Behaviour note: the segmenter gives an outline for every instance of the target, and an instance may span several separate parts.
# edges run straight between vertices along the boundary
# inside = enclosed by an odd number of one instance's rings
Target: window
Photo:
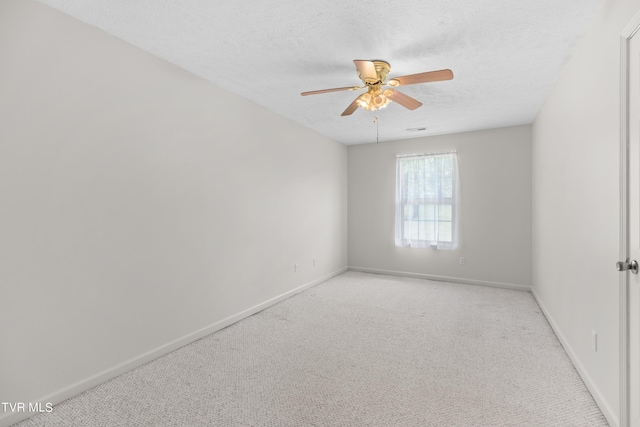
[[[459,202],[457,155],[453,152],[449,153],[426,154],[406,156],[398,156],[396,160],[396,202],[395,225],[395,246],[422,247],[435,247],[439,249],[456,249],[458,244]]]

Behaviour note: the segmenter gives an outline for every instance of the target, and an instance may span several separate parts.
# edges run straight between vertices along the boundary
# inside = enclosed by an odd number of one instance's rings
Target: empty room
[[[595,426],[640,427],[640,196],[640,34],[640,2],[629,0],[505,0],[329,2],[42,0],[0,0],[0,426]]]

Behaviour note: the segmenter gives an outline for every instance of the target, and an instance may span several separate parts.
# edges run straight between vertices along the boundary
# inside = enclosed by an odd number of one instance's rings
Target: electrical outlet
[[[597,332],[594,330],[592,330],[592,348],[594,352],[596,352],[598,351]]]
[[[464,265],[465,263],[465,257],[460,257],[459,259],[459,263],[460,265]]]

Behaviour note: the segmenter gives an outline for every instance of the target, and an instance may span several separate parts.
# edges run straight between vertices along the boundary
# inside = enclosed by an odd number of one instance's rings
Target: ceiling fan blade
[[[393,87],[398,86],[415,84],[448,80],[452,80],[454,76],[453,77],[453,72],[449,69],[445,69],[443,70],[433,71],[409,75],[394,78],[389,80],[387,84]]]
[[[392,94],[388,95],[388,98],[410,110],[414,110],[422,106],[421,102],[407,95],[396,90],[394,90]]]
[[[357,97],[345,110],[341,115],[342,116],[347,116],[352,114],[358,107],[357,100],[358,102],[359,97]]]
[[[376,71],[375,65],[372,61],[364,60],[354,60],[360,79],[364,82],[374,83],[378,81],[379,79],[378,75]]]
[[[351,86],[349,87],[332,88],[330,89],[320,90],[304,92],[301,93],[302,96],[312,95],[325,93],[341,91],[352,90],[356,90],[364,88],[365,87]]]

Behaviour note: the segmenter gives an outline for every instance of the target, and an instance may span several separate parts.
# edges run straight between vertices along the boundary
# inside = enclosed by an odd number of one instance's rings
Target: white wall
[[[618,274],[615,269],[619,248],[619,185],[620,62],[619,49],[621,32],[640,7],[638,0],[607,0],[567,65],[533,125],[533,220],[534,240],[533,263],[533,289],[539,301],[556,327],[556,331],[611,423],[617,425],[619,408],[618,350],[619,346]],[[594,352],[591,346],[591,330],[598,332],[598,351]]]
[[[352,146],[349,147],[348,179],[349,183],[348,201],[349,266],[362,270],[391,272],[470,283],[501,285],[528,289],[531,283],[531,133],[530,125],[506,128]],[[395,247],[394,238],[395,158],[399,154],[447,151],[457,149],[461,184],[461,243],[457,251]],[[461,256],[465,256],[465,265],[458,264]]]
[[[136,363],[228,323],[228,318],[304,285],[326,278],[346,267],[347,148],[107,35],[31,0],[0,1],[0,305],[0,402],[32,402],[63,398]],[[0,425],[10,420],[0,413]]]

